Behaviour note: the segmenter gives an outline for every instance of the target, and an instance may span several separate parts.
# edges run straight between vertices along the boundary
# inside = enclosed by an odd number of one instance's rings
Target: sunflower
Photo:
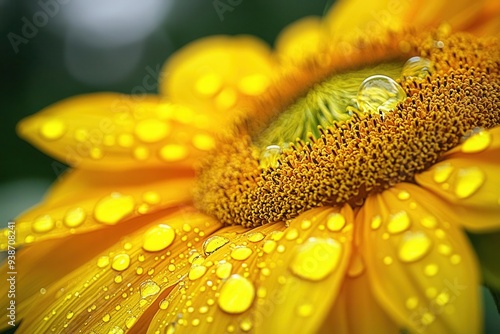
[[[14,306],[19,333],[67,332],[72,333],[283,332],[422,333],[480,333],[482,326],[479,283],[500,291],[500,269],[493,253],[499,252],[500,206],[500,46],[497,38],[487,36],[498,29],[500,8],[495,1],[443,3],[341,1],[323,18],[304,18],[283,31],[273,52],[261,41],[247,36],[206,38],[188,45],[166,62],[159,96],[131,96],[109,93],[93,94],[66,99],[21,122],[19,133],[49,154],[74,167],[57,181],[43,203],[17,218],[14,228],[4,230],[0,244],[7,251],[15,235],[18,250],[15,262],[17,294]],[[465,231],[478,243],[474,250]],[[3,320],[12,312],[2,307]],[[2,295],[7,295],[9,287],[2,284]],[[13,271],[6,262],[2,272]]]

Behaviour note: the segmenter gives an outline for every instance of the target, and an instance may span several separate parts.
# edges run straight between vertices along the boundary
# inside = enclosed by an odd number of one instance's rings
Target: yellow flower
[[[476,333],[481,331],[480,266],[464,230],[476,233],[484,283],[500,290],[500,271],[492,253],[499,251],[500,207],[500,49],[498,39],[487,36],[498,29],[500,7],[493,1],[422,2],[340,1],[323,21],[307,17],[282,32],[274,52],[252,37],[212,37],[191,44],[172,57],[165,66],[160,96],[126,96],[110,93],[85,95],[60,102],[19,124],[19,133],[48,153],[74,167],[57,182],[43,203],[22,215],[15,223],[16,253],[15,263],[4,263],[2,273],[16,271],[15,321],[22,321],[18,333],[70,332],[118,333],[133,332],[170,333],[175,332],[302,332],[397,333],[404,328],[410,332],[449,333]],[[3,251],[12,248],[13,229],[5,229],[0,241]],[[8,294],[9,286],[1,285],[2,297]],[[2,319],[13,314],[3,306]],[[456,32],[465,29],[476,36]]]

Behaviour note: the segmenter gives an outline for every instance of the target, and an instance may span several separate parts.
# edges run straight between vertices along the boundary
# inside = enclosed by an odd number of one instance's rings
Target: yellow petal
[[[160,310],[151,323],[150,332],[161,331],[175,327],[176,333],[237,332],[259,332],[280,333],[293,329],[306,333],[312,333],[320,326],[335,300],[346,270],[351,252],[353,212],[348,206],[342,209],[326,208],[313,209],[295,218],[286,228],[283,223],[269,224],[249,230],[236,225],[219,231],[205,243],[206,259],[193,264],[188,275],[168,297],[169,307],[165,310]]]
[[[361,251],[366,264],[372,290],[378,301],[397,323],[411,332],[446,333],[478,333],[481,329],[478,266],[472,249],[465,235],[455,223],[446,219],[445,211],[454,210],[430,193],[412,184],[402,183],[380,194],[368,197],[356,220],[363,225],[364,234],[361,243]]]
[[[168,293],[169,287],[176,284],[178,280],[188,272],[190,258],[194,249],[208,235],[220,228],[220,224],[209,217],[193,211],[180,211],[170,216],[157,219],[135,232],[129,235],[68,275],[48,287],[45,294],[35,298],[19,329],[19,333],[49,332],[53,328],[58,332],[76,332],[81,329],[86,332],[107,333],[112,330],[125,332],[132,328],[149,308],[157,309],[162,307],[163,292]],[[147,250],[156,242],[156,250]]]
[[[363,273],[353,277],[349,276],[344,281],[335,305],[327,317],[326,321],[321,329],[320,333],[332,333],[332,329],[337,333],[361,334],[368,333],[374,333],[395,334],[400,333],[401,328],[392,320],[376,301],[371,290],[368,277],[365,270]]]
[[[81,170],[74,170],[63,176],[62,180],[54,186],[43,203],[23,214],[16,221],[16,244],[27,244],[51,238],[56,238],[100,229],[127,221],[133,218],[191,202],[192,177],[188,174],[173,175],[168,176],[169,172],[164,172],[157,170],[114,173],[104,172],[93,172]],[[5,250],[8,243],[8,230],[4,229],[0,235],[0,249]]]
[[[299,20],[286,27],[279,35],[276,42],[276,51],[281,61],[288,62],[298,62],[319,52],[324,45],[325,32],[320,17],[309,16]]]
[[[482,232],[500,229],[500,222],[498,218],[500,214],[500,176],[498,167],[500,163],[500,126],[488,131],[480,131],[474,134],[461,145],[446,153],[444,160],[436,164],[424,172],[415,176],[417,183],[438,195],[454,209],[447,211],[448,219],[461,224],[471,231]]]
[[[194,162],[208,150],[214,147],[213,129],[209,129],[202,116],[198,117],[188,108],[174,105],[153,95],[131,96],[114,93],[97,93],[74,97],[61,101],[22,121],[18,127],[19,134],[39,148],[67,165],[88,169],[113,170],[136,169],[147,167],[183,167],[191,168]]]
[[[247,98],[264,93],[271,82],[274,62],[269,47],[259,40],[248,36],[231,37],[225,36],[216,36],[193,42],[172,56],[167,62],[163,70],[164,76],[159,90],[175,103],[189,106],[196,110],[199,117],[203,117],[209,126],[218,129],[222,129],[243,112],[241,109]]]

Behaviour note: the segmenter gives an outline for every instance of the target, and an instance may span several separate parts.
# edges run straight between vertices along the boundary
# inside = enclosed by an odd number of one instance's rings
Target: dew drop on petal
[[[242,313],[248,310],[253,302],[255,297],[255,289],[252,283],[248,279],[236,274],[228,278],[221,288],[218,300],[219,307],[224,311],[231,314],[237,314]]]
[[[64,219],[64,224],[68,227],[72,228],[80,226],[84,221],[86,217],[86,214],[83,208],[78,207],[76,208],[71,209],[65,214]]]
[[[125,195],[115,192],[110,195],[103,198],[97,203],[94,209],[94,215],[96,220],[100,222],[105,224],[114,225],[128,215],[133,212],[134,206],[134,200],[132,196]]]
[[[453,165],[447,164],[439,164],[439,165],[435,167],[434,171],[433,180],[437,183],[443,183],[447,181],[454,169]]]
[[[60,120],[56,119],[51,119],[42,124],[42,125],[39,130],[42,137],[47,140],[56,140],[62,137],[66,131],[66,126],[64,122]]]
[[[279,159],[281,156],[282,152],[282,148],[278,145],[269,145],[262,151],[260,155],[259,164],[261,168],[266,168],[271,167],[275,168],[279,166]]]
[[[301,317],[308,317],[313,313],[314,309],[312,304],[306,303],[308,304],[303,304],[298,306],[296,310],[297,315]]]
[[[418,303],[418,299],[415,297],[411,297],[407,299],[405,304],[406,306],[409,310],[413,310],[417,307]]]
[[[342,251],[342,246],[336,241],[332,239],[321,239],[311,238],[299,247],[297,248],[291,263],[290,269],[297,276],[308,280],[317,281],[324,279],[336,269],[340,262]]]
[[[411,58],[404,64],[402,72],[402,76],[406,78],[424,78],[432,73],[434,70],[431,60],[421,57],[416,56]]]
[[[176,162],[185,159],[188,155],[189,152],[185,146],[176,144],[169,144],[162,147],[159,152],[160,158],[167,162]]]
[[[148,119],[140,121],[135,128],[135,133],[138,138],[142,141],[146,143],[152,143],[157,142],[165,138],[169,134],[170,130],[169,125],[165,122],[160,121],[156,119]]]
[[[97,266],[100,268],[104,268],[108,266],[110,262],[109,257],[107,256],[101,256],[97,261]]]
[[[274,241],[272,240],[268,240],[264,243],[263,247],[263,251],[267,254],[269,254],[273,251],[274,251],[277,245],[278,244]]]
[[[458,198],[463,199],[468,198],[478,190],[485,181],[485,175],[483,171],[477,167],[471,167],[459,170],[455,187],[455,194]]]
[[[66,317],[68,320],[72,318],[74,314],[74,312],[70,311],[69,311],[66,316]]]
[[[208,97],[212,96],[216,93],[221,89],[222,83],[220,76],[213,74],[207,74],[200,77],[196,82],[194,87],[196,91],[204,97]]]
[[[260,232],[256,232],[248,235],[247,239],[252,242],[258,242],[264,239],[264,234]]]
[[[375,75],[367,78],[363,81],[358,90],[357,101],[359,108],[366,113],[378,114],[380,112],[385,112],[393,110],[396,108],[397,104],[404,100],[406,95],[401,86],[391,78],[381,75]]]
[[[198,134],[194,136],[192,140],[193,146],[199,150],[206,151],[212,150],[216,145],[215,139],[211,136],[203,134]]]
[[[247,332],[251,330],[253,326],[252,322],[248,319],[244,319],[246,320],[241,321],[240,325],[240,329],[244,332]]]
[[[406,191],[402,190],[404,191],[400,191],[397,196],[398,198],[399,199],[403,201],[404,200],[406,200],[410,198],[410,193]]]
[[[426,216],[422,218],[420,222],[424,227],[431,229],[435,228],[437,225],[437,219],[433,216]]]
[[[132,326],[136,323],[137,319],[137,317],[133,316],[130,317],[125,320],[125,325],[127,328],[128,329],[132,328]]]
[[[247,247],[241,246],[242,247],[237,247],[232,250],[231,253],[231,257],[236,260],[242,261],[247,259],[252,254],[252,250],[251,249]]]
[[[175,237],[175,233],[173,229],[169,225],[163,224],[159,224],[156,226],[152,227],[145,233],[143,241],[143,249],[150,252],[155,252],[163,250],[170,246],[172,244]]]
[[[148,191],[142,194],[142,200],[146,203],[152,205],[158,204],[160,202],[161,198],[159,194],[157,192],[153,191]]]
[[[392,234],[397,234],[402,232],[406,230],[410,227],[410,218],[407,213],[407,212],[404,210],[390,216],[389,219],[387,227],[387,231]]]
[[[438,305],[443,306],[447,304],[450,300],[450,296],[448,292],[447,291],[443,291],[437,295],[435,300]]]
[[[413,262],[419,260],[425,256],[429,251],[432,245],[432,241],[422,232],[408,232],[403,236],[400,246],[399,244],[398,255],[399,259],[404,262]]]
[[[342,214],[338,213],[333,213],[328,216],[327,223],[327,227],[330,231],[335,232],[337,232],[343,229],[346,223],[345,217]]]
[[[299,235],[298,229],[291,227],[289,228],[288,228],[286,233],[285,235],[285,239],[291,241],[296,239]]]
[[[232,264],[230,263],[227,262],[219,264],[216,270],[216,276],[221,279],[225,279],[229,277],[231,274],[232,268]]]
[[[141,284],[140,287],[140,294],[142,298],[146,298],[157,294],[160,292],[160,288],[158,284],[151,280],[147,280]]]
[[[206,256],[207,256],[218,250],[220,248],[227,244],[229,241],[229,239],[225,237],[215,235],[217,236],[212,236],[207,239],[203,244],[202,248],[205,255]]]
[[[438,265],[433,263],[431,264],[429,264],[424,267],[424,274],[429,277],[433,277],[438,273],[439,269]]]
[[[169,304],[170,303],[166,300],[168,299],[162,299],[164,300],[160,301],[159,306],[160,309],[165,310],[168,308]]]
[[[193,266],[192,266],[189,272],[188,276],[190,280],[196,280],[203,276],[206,273],[207,269],[205,266],[201,265],[195,265]]]
[[[105,322],[109,322],[109,321],[111,318],[108,312],[107,314],[105,314],[102,318],[103,321]]]
[[[45,233],[51,230],[55,227],[55,222],[53,218],[49,215],[44,215],[37,217],[33,222],[32,228],[34,232],[43,233]]]
[[[372,218],[370,225],[373,230],[377,230],[381,225],[382,223],[382,219],[380,215],[377,215]]]
[[[471,136],[463,143],[461,148],[463,153],[475,153],[480,152],[484,150],[491,144],[492,138],[490,132],[482,130],[477,132]]]
[[[117,271],[121,271],[125,270],[129,267],[130,263],[130,258],[128,254],[118,254],[113,258],[111,267],[115,270]]]

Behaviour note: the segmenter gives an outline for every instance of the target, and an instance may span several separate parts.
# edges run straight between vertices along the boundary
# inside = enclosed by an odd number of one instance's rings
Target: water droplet
[[[82,208],[78,207],[68,211],[65,215],[64,220],[64,224],[68,227],[72,228],[80,226],[84,221],[86,217],[86,213],[85,212]]]
[[[176,144],[170,144],[162,147],[159,152],[160,156],[164,161],[169,162],[174,162],[179,161],[185,159],[188,155],[189,152],[185,146]]]
[[[37,217],[34,221],[32,227],[34,232],[43,233],[45,233],[51,230],[55,227],[55,222],[53,218],[49,215],[44,215]]]
[[[435,228],[437,225],[437,219],[433,216],[426,216],[422,218],[420,222],[425,227],[431,229]]]
[[[115,192],[110,195],[103,198],[97,203],[94,209],[94,215],[96,220],[100,222],[105,224],[114,225],[128,215],[133,212],[134,206],[134,200],[132,196],[125,195]]]
[[[397,196],[398,198],[398,199],[402,200],[406,200],[410,198],[410,193],[406,191],[402,190],[404,191],[400,191]]]
[[[108,266],[110,262],[108,256],[101,256],[98,260],[97,262],[97,266],[100,268],[104,268]]]
[[[248,235],[247,239],[252,242],[258,242],[264,239],[264,234],[260,232],[256,232]]]
[[[119,328],[121,327],[115,326],[111,328],[108,332],[108,334],[122,334],[124,333],[123,329]]]
[[[438,165],[437,165],[434,170],[433,180],[437,183],[443,183],[447,181],[454,169],[454,167],[447,163],[442,163]]]
[[[337,267],[340,261],[342,253],[342,246],[336,241],[332,239],[321,239],[311,238],[297,249],[291,264],[291,271],[296,275],[302,278],[314,281],[318,281],[323,279],[333,272]]]
[[[407,232],[403,237],[402,241],[399,247],[398,252],[399,259],[404,262],[413,262],[418,260],[424,257],[429,251],[432,245],[431,240],[422,232]]]
[[[140,293],[142,298],[145,298],[158,294],[161,290],[157,283],[151,280],[147,280],[141,284],[140,287]]]
[[[152,205],[158,204],[160,202],[161,198],[159,194],[157,192],[153,191],[149,191],[142,194],[142,200],[146,203]]]
[[[393,263],[393,260],[391,256],[385,256],[383,259],[383,263],[387,265],[389,265]]]
[[[216,270],[216,276],[220,278],[220,279],[224,279],[228,278],[231,274],[232,268],[232,264],[226,262],[224,263],[219,264]]]
[[[440,293],[439,293],[436,298],[436,302],[438,305],[443,306],[447,304],[450,300],[450,298],[449,294],[445,291],[444,291]]]
[[[211,136],[203,134],[198,134],[194,136],[192,140],[193,146],[199,150],[206,151],[212,150],[216,145],[215,139]]]
[[[137,317],[133,316],[130,317],[125,320],[125,325],[127,328],[128,329],[132,328],[132,326],[136,323],[137,319]]]
[[[311,222],[310,220],[303,220],[300,225],[302,230],[306,230],[310,228],[312,223]]]
[[[405,305],[406,303],[406,307],[410,310],[414,310],[418,305],[418,299],[415,297],[411,297],[407,299]]]
[[[438,273],[439,269],[438,265],[433,263],[431,264],[429,264],[424,267],[424,274],[429,277],[433,277]]]
[[[242,261],[247,259],[252,254],[252,250],[250,248],[242,246],[243,247],[237,247],[232,250],[231,255],[231,256],[233,259]]]
[[[139,275],[143,274],[144,270],[143,268],[139,266],[139,267],[136,268],[136,272],[138,276]]]
[[[170,246],[172,244],[175,237],[175,233],[173,229],[168,225],[164,224],[160,224],[151,228],[145,233],[144,238],[143,245],[143,249],[150,252],[155,252],[163,250]]]
[[[201,265],[195,265],[193,266],[192,266],[189,272],[188,276],[190,280],[196,280],[203,276],[206,273],[207,269],[205,266]]]
[[[351,257],[351,261],[348,268],[348,276],[353,278],[358,276],[362,274],[365,268],[365,266],[362,257],[358,254],[353,254]]]
[[[261,168],[266,168],[271,167],[275,168],[279,166],[279,159],[282,153],[282,148],[278,145],[269,145],[262,151],[260,155],[259,164]]]
[[[266,89],[270,83],[268,77],[265,75],[256,73],[258,74],[254,74],[246,76],[241,79],[238,84],[238,89],[243,93],[247,95],[256,96],[262,94]]]
[[[424,78],[434,72],[433,64],[429,59],[421,57],[416,56],[411,58],[407,60],[403,67],[402,76],[406,78]]]
[[[370,225],[373,230],[377,230],[381,225],[382,223],[382,219],[380,215],[377,215],[372,218]]]
[[[357,100],[360,110],[366,113],[378,114],[380,112],[387,112],[395,109],[398,103],[404,100],[406,94],[398,83],[389,77],[381,75],[375,75],[365,79],[360,86],[358,91]]]
[[[483,171],[477,167],[471,167],[459,170],[455,187],[455,194],[458,198],[463,199],[468,198],[478,190],[485,181],[485,175]]]
[[[102,320],[105,322],[109,322],[110,318],[111,320],[111,315],[110,317],[109,313],[105,314],[102,318]]]
[[[210,97],[214,95],[221,89],[222,83],[220,76],[213,74],[207,74],[200,77],[196,82],[194,87],[197,92],[203,96]]]
[[[395,214],[394,214],[389,217],[389,221],[387,227],[387,231],[392,234],[397,234],[402,232],[406,230],[410,227],[410,218],[407,213],[406,211],[401,211]]]
[[[163,299],[159,304],[159,308],[163,310],[166,310],[168,308],[169,304],[170,303],[166,300],[168,299]]]
[[[431,313],[429,312],[425,312],[422,316],[421,321],[425,326],[429,325],[435,320],[435,316]]]
[[[170,130],[170,126],[165,122],[160,121],[156,119],[148,119],[140,121],[135,128],[135,133],[138,138],[142,141],[146,143],[152,143],[157,142],[165,138],[169,134]]]
[[[143,146],[136,146],[138,147],[134,148],[133,154],[134,158],[140,161],[143,161],[149,158],[150,154],[150,152],[148,148]]]
[[[327,225],[327,227],[330,231],[335,232],[337,232],[343,229],[346,223],[345,217],[342,214],[338,213],[333,213],[328,216]]]
[[[303,317],[308,317],[312,314],[314,309],[312,304],[310,304],[306,303],[308,304],[303,304],[297,307],[296,312],[298,316]]]
[[[244,319],[240,324],[240,328],[243,332],[247,332],[251,330],[253,325],[252,326],[252,322],[248,319]]]
[[[490,132],[482,130],[475,133],[467,139],[465,141],[462,145],[462,152],[467,153],[475,153],[480,152],[484,150],[491,144],[492,138]]]
[[[118,145],[124,148],[128,148],[132,146],[134,143],[134,138],[131,134],[125,133],[124,134],[120,134],[118,137]]]
[[[275,241],[271,240],[267,240],[264,244],[263,246],[263,250],[266,254],[270,254],[275,249],[277,245]]]
[[[42,137],[47,140],[56,140],[62,137],[66,131],[66,126],[64,122],[60,120],[56,119],[52,119],[47,121],[41,126],[39,130]]]
[[[216,235],[210,237],[204,242],[202,247],[204,252],[205,256],[208,256],[219,249],[225,245],[229,242],[229,239],[225,237]]]
[[[74,314],[74,312],[70,311],[69,311],[66,316],[66,317],[68,320],[72,318]]]
[[[112,264],[112,268],[117,271],[123,271],[127,269],[129,267],[130,263],[130,258],[128,254],[117,254],[113,259]]]
[[[288,227],[285,237],[285,239],[291,241],[296,239],[299,235],[298,229],[291,227],[289,229]]]
[[[224,311],[231,314],[238,314],[247,311],[250,307],[255,297],[255,289],[252,283],[248,279],[236,274],[228,278],[227,280],[221,288],[218,300],[219,307]]]
[[[457,254],[455,254],[450,257],[450,262],[455,265],[459,264],[461,261],[461,256]]]

